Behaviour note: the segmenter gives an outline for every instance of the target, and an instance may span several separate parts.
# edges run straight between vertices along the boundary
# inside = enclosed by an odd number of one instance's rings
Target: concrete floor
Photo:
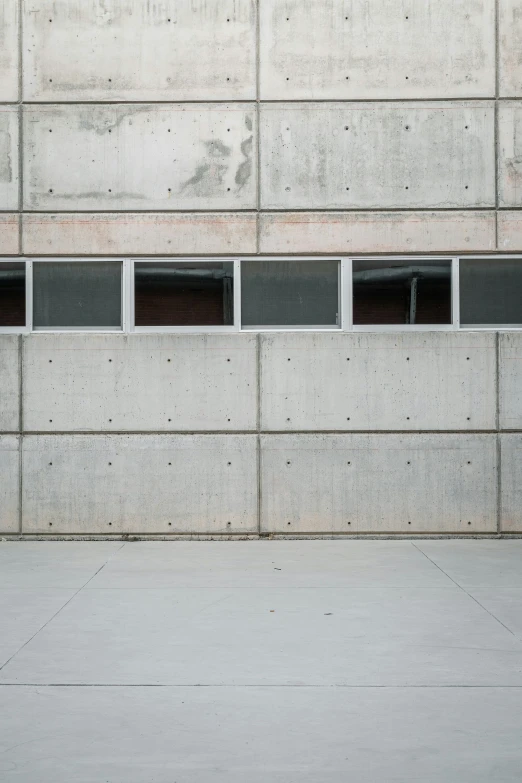
[[[2,783],[285,783],[405,783],[495,783],[522,780],[522,541],[356,541],[148,542],[7,542],[0,544],[0,777]]]

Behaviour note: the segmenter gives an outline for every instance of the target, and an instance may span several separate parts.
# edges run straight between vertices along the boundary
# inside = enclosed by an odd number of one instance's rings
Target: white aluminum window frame
[[[346,260],[336,255],[329,256],[259,256],[242,258],[241,262],[245,261],[252,262],[286,262],[291,261],[304,262],[320,262],[324,261],[337,262],[338,266],[338,310],[337,314],[338,324],[334,325],[267,325],[241,326],[241,331],[246,332],[264,333],[265,332],[286,332],[290,331],[305,332],[333,332],[337,333],[343,330],[343,261]],[[240,297],[239,307],[241,307],[241,295]],[[241,319],[241,309],[238,314]]]
[[[445,256],[384,256],[352,257],[348,259],[349,269],[350,291],[349,295],[351,304],[350,323],[347,331],[358,332],[412,332],[455,331],[459,330],[459,273],[458,258]],[[450,264],[451,274],[451,306],[452,322],[448,324],[390,324],[374,325],[370,324],[358,325],[353,324],[353,261],[384,261],[392,263],[401,262],[419,263],[434,262],[444,262]]]
[[[138,258],[129,260],[129,276],[130,280],[129,291],[129,332],[137,333],[232,333],[241,331],[240,316],[240,275],[241,259],[237,258],[169,258],[157,257],[155,258]],[[233,325],[211,326],[135,326],[135,265],[143,263],[188,263],[199,264],[216,263],[233,263],[233,301],[234,321]]]
[[[59,257],[60,258],[46,257],[28,259],[26,271],[26,290],[30,295],[30,306],[27,312],[27,331],[41,333],[81,333],[116,334],[128,332],[130,324],[128,316],[128,261],[124,259],[111,257],[97,258]],[[33,299],[33,263],[106,263],[109,262],[119,264],[121,271],[120,279],[121,291],[121,326],[74,327],[40,326],[35,326],[33,322],[33,312],[34,308]]]
[[[435,256],[407,255],[340,256],[332,254],[321,256],[288,256],[204,257],[126,257],[0,257],[0,263],[16,263],[25,264],[26,287],[26,326],[0,327],[0,334],[59,333],[110,333],[187,333],[192,334],[254,332],[330,332],[337,333],[370,332],[455,331],[522,332],[522,325],[460,325],[460,259],[466,259],[490,261],[517,259],[522,265],[522,254],[468,254],[460,256],[439,255]],[[339,324],[335,326],[241,326],[241,261],[308,261],[312,262],[329,261],[339,261]],[[191,263],[228,262],[234,264],[234,324],[226,326],[184,326],[138,327],[134,326],[134,264],[149,263]],[[417,262],[442,261],[450,262],[452,271],[452,323],[445,325],[392,324],[388,325],[353,325],[353,264],[354,260],[361,261]],[[33,327],[33,264],[50,262],[78,263],[109,262],[121,264],[122,313],[122,326],[116,327]]]

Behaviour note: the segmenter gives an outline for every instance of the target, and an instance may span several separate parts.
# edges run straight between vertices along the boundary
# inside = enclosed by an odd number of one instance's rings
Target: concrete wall
[[[161,0],[0,0],[0,256],[13,257],[321,255],[330,254],[468,254],[522,251],[522,0]],[[0,532],[45,535],[144,534],[471,533],[522,532],[520,496],[522,411],[522,339],[519,334],[421,333],[408,334],[136,335],[0,335]]]
[[[522,0],[427,0],[421,3],[383,0],[164,0],[160,4],[129,0],[0,0],[0,255],[211,255],[271,253],[448,253],[521,251],[518,129],[522,91]]]
[[[146,535],[475,534],[522,533],[521,492],[522,450],[522,333],[459,333],[361,334],[99,335],[55,335],[3,336],[0,340],[1,396],[6,402],[0,437],[0,533],[32,535]]]

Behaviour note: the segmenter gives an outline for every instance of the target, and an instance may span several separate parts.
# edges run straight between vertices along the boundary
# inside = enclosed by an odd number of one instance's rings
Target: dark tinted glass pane
[[[339,261],[302,262],[298,261],[243,261],[241,269],[242,324],[246,326],[334,326],[338,325],[339,301],[338,285],[339,269]]]
[[[34,327],[121,327],[121,262],[34,262],[33,268]]]
[[[0,327],[10,327],[25,326],[26,322],[26,294],[25,271],[25,264],[21,263],[0,263]]]
[[[435,259],[429,262],[407,261],[366,261],[362,260],[353,262],[353,321],[355,325],[436,325],[451,324],[451,261],[439,261]]]
[[[522,259],[489,260],[460,259],[460,325],[522,325]]]
[[[233,325],[234,320],[233,305],[233,262],[192,263],[188,262],[170,263],[135,263],[135,326],[220,326]]]

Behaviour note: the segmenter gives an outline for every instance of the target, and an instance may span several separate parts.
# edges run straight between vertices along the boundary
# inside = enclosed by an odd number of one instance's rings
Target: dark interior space
[[[14,263],[3,263],[0,267],[0,327],[23,327],[26,323],[26,299],[25,276],[25,268],[24,264]]]

